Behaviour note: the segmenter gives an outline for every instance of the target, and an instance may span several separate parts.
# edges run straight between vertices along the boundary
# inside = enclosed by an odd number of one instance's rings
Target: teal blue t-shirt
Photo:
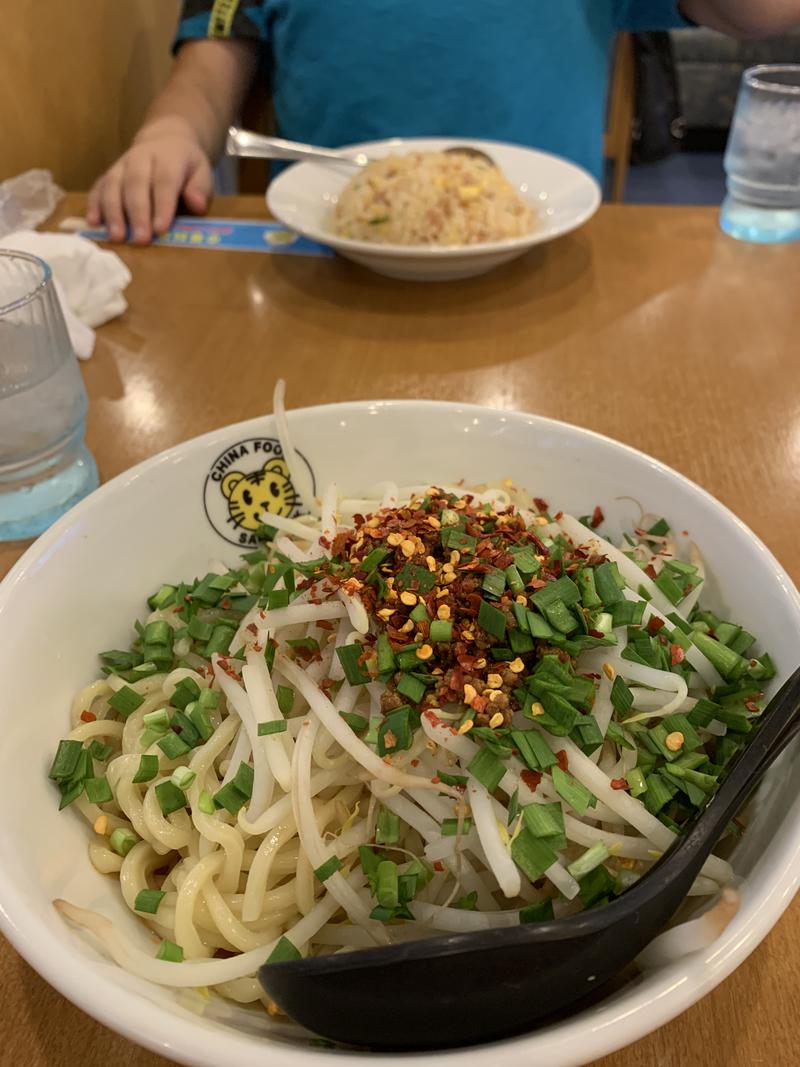
[[[441,136],[489,138],[533,146],[568,157],[600,176],[610,45],[618,30],[654,30],[686,25],[673,0],[384,0],[186,0],[175,44],[198,38],[250,38],[262,45],[280,136],[327,146],[394,136]]]

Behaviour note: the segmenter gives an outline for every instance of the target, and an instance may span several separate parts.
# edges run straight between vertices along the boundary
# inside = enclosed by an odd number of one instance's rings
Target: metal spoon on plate
[[[358,167],[364,167],[372,160],[363,152],[353,153],[347,150],[330,149],[263,135],[233,126],[229,128],[226,144],[226,154],[230,156],[252,158],[283,160],[301,160],[342,163]],[[449,153],[456,153],[482,159],[494,166],[494,161],[480,149],[465,144],[454,146],[445,150]]]
[[[291,1017],[317,1033],[351,1045],[400,1050],[452,1047],[512,1036],[574,1007],[594,993],[632,961],[673,917],[718,839],[771,764],[800,730],[800,673],[798,669],[769,703],[758,731],[705,809],[652,869],[621,896],[593,910],[559,920],[407,942],[390,947],[370,949],[263,965],[258,976],[268,995]]]

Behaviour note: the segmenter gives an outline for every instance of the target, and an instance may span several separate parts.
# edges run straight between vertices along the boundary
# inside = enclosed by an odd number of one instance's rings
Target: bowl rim
[[[473,244],[441,245],[378,243],[343,237],[325,229],[307,225],[295,217],[290,218],[275,209],[274,195],[297,178],[298,167],[309,169],[323,165],[312,161],[295,162],[275,177],[267,188],[265,197],[268,210],[281,223],[305,237],[344,252],[393,258],[421,258],[434,261],[468,257],[475,258],[505,252],[521,251],[564,235],[586,223],[597,211],[602,200],[602,191],[595,177],[580,165],[554,153],[524,145],[487,139],[425,136],[421,137],[395,137],[343,145],[341,151],[362,152],[377,148],[387,148],[430,143],[474,146],[483,149],[514,149],[530,155],[532,164],[539,158],[546,158],[570,170],[590,187],[591,197],[585,209],[560,225],[539,228],[521,236]]]
[[[705,996],[739,966],[766,936],[790,904],[800,884],[800,819],[791,830],[770,884],[750,900],[707,955],[699,952],[644,978],[642,984],[547,1027],[482,1045],[413,1054],[420,1067],[440,1067],[443,1057],[469,1061],[468,1067],[492,1067],[496,1056],[502,1055],[510,1067],[528,1067],[530,1052],[560,1057],[554,1067],[578,1067],[587,1060],[613,1052],[659,1028]],[[155,1004],[120,986],[110,986],[91,960],[58,944],[54,948],[38,915],[17,890],[5,870],[0,867],[0,931],[35,970],[64,997],[109,1029],[152,1051],[193,1067],[215,1067],[223,1053],[238,1054],[242,1067],[260,1067],[264,1052],[254,1053],[253,1037],[230,1027],[211,1031],[169,1011],[169,1005]],[[736,527],[774,572],[800,624],[800,593],[776,557],[743,521],[705,489],[655,457],[601,433],[546,416],[474,404],[424,399],[388,399],[329,403],[290,410],[290,415],[312,416],[320,411],[363,412],[383,408],[417,411],[421,407],[516,420],[573,433],[585,439],[609,445],[675,481]],[[18,583],[53,551],[62,536],[103,500],[160,464],[173,462],[197,448],[219,442],[233,433],[246,436],[263,430],[264,421],[275,417],[271,413],[216,428],[165,449],[115,476],[70,510],[32,544],[0,583],[0,618]],[[303,1067],[317,1067],[321,1050],[280,1042],[268,1051],[280,1061]],[[409,1054],[336,1051],[337,1061],[345,1067],[362,1067],[365,1054],[379,1067],[395,1067],[399,1059]]]

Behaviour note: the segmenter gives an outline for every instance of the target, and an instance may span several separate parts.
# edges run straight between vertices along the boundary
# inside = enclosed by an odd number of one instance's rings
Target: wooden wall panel
[[[57,182],[70,190],[87,190],[96,176],[126,147],[137,128],[149,102],[165,80],[170,66],[170,45],[180,6],[179,0],[16,0],[0,0],[3,13],[0,34],[0,179],[39,165],[51,169]]]

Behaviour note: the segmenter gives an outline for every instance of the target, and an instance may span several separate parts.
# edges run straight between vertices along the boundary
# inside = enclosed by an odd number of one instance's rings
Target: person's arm
[[[128,218],[133,242],[144,243],[170,226],[180,194],[192,212],[205,211],[212,191],[211,163],[222,151],[227,128],[238,114],[257,65],[257,44],[252,40],[191,40],[180,48],[167,84],[152,105],[129,150],[102,175],[89,194],[86,219],[93,227],[105,221],[111,240],[124,240]]]
[[[682,0],[680,6],[684,15],[693,21],[734,36],[755,36],[784,32],[800,26],[800,0]]]

